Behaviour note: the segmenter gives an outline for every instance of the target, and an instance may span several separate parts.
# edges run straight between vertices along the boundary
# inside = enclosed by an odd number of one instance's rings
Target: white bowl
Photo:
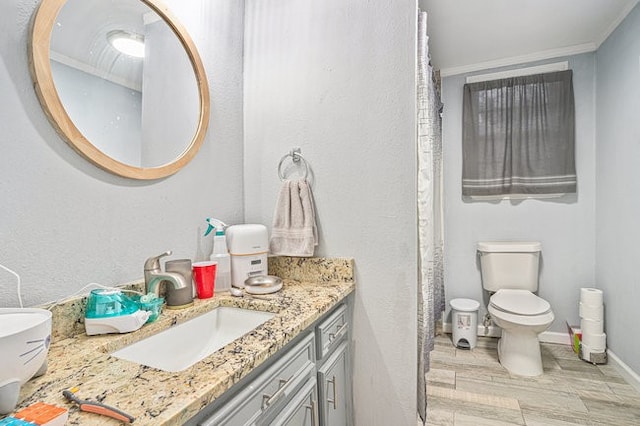
[[[51,335],[52,313],[47,310],[36,308],[0,308],[0,357],[2,364],[0,371],[0,414],[10,413],[16,406],[21,385],[25,383],[43,368],[47,368],[45,363],[50,343]]]

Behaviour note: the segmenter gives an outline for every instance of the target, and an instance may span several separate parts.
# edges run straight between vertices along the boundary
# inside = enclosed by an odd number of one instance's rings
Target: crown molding
[[[611,35],[620,24],[635,7],[640,0],[636,0],[627,4],[627,6],[621,10],[621,12],[617,18],[613,21],[611,23],[603,33],[595,40],[596,48],[599,48],[602,43]]]
[[[585,43],[566,47],[541,51],[529,54],[516,56],[495,60],[466,65],[455,67],[440,69],[441,77],[446,77],[490,69],[515,65],[549,59],[586,53],[595,51],[598,46],[594,43]]]

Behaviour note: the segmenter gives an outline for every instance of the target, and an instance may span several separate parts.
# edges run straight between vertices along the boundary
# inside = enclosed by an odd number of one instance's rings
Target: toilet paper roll
[[[594,334],[584,334],[583,332],[582,341],[583,345],[595,351],[603,351],[606,347],[606,333]]]
[[[603,305],[590,305],[579,302],[579,314],[580,318],[601,321],[604,319]]]
[[[586,305],[598,306],[603,304],[603,293],[601,290],[594,288],[580,288],[580,301]]]
[[[583,336],[587,334],[595,335],[603,333],[603,321],[600,320],[582,319],[581,320],[580,324]]]

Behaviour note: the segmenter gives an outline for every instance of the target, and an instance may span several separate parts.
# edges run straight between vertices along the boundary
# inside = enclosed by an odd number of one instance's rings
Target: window
[[[463,163],[462,194],[466,196],[501,196],[513,194],[544,195],[576,192],[577,181],[575,169],[575,113],[571,70],[547,73],[465,84],[463,103]]]

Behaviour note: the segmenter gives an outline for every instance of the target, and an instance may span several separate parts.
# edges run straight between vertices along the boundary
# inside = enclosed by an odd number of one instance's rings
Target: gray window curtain
[[[577,181],[575,167],[575,112],[571,70],[465,84],[463,102],[463,165],[462,196],[496,196],[513,194],[544,195],[576,192]]]

